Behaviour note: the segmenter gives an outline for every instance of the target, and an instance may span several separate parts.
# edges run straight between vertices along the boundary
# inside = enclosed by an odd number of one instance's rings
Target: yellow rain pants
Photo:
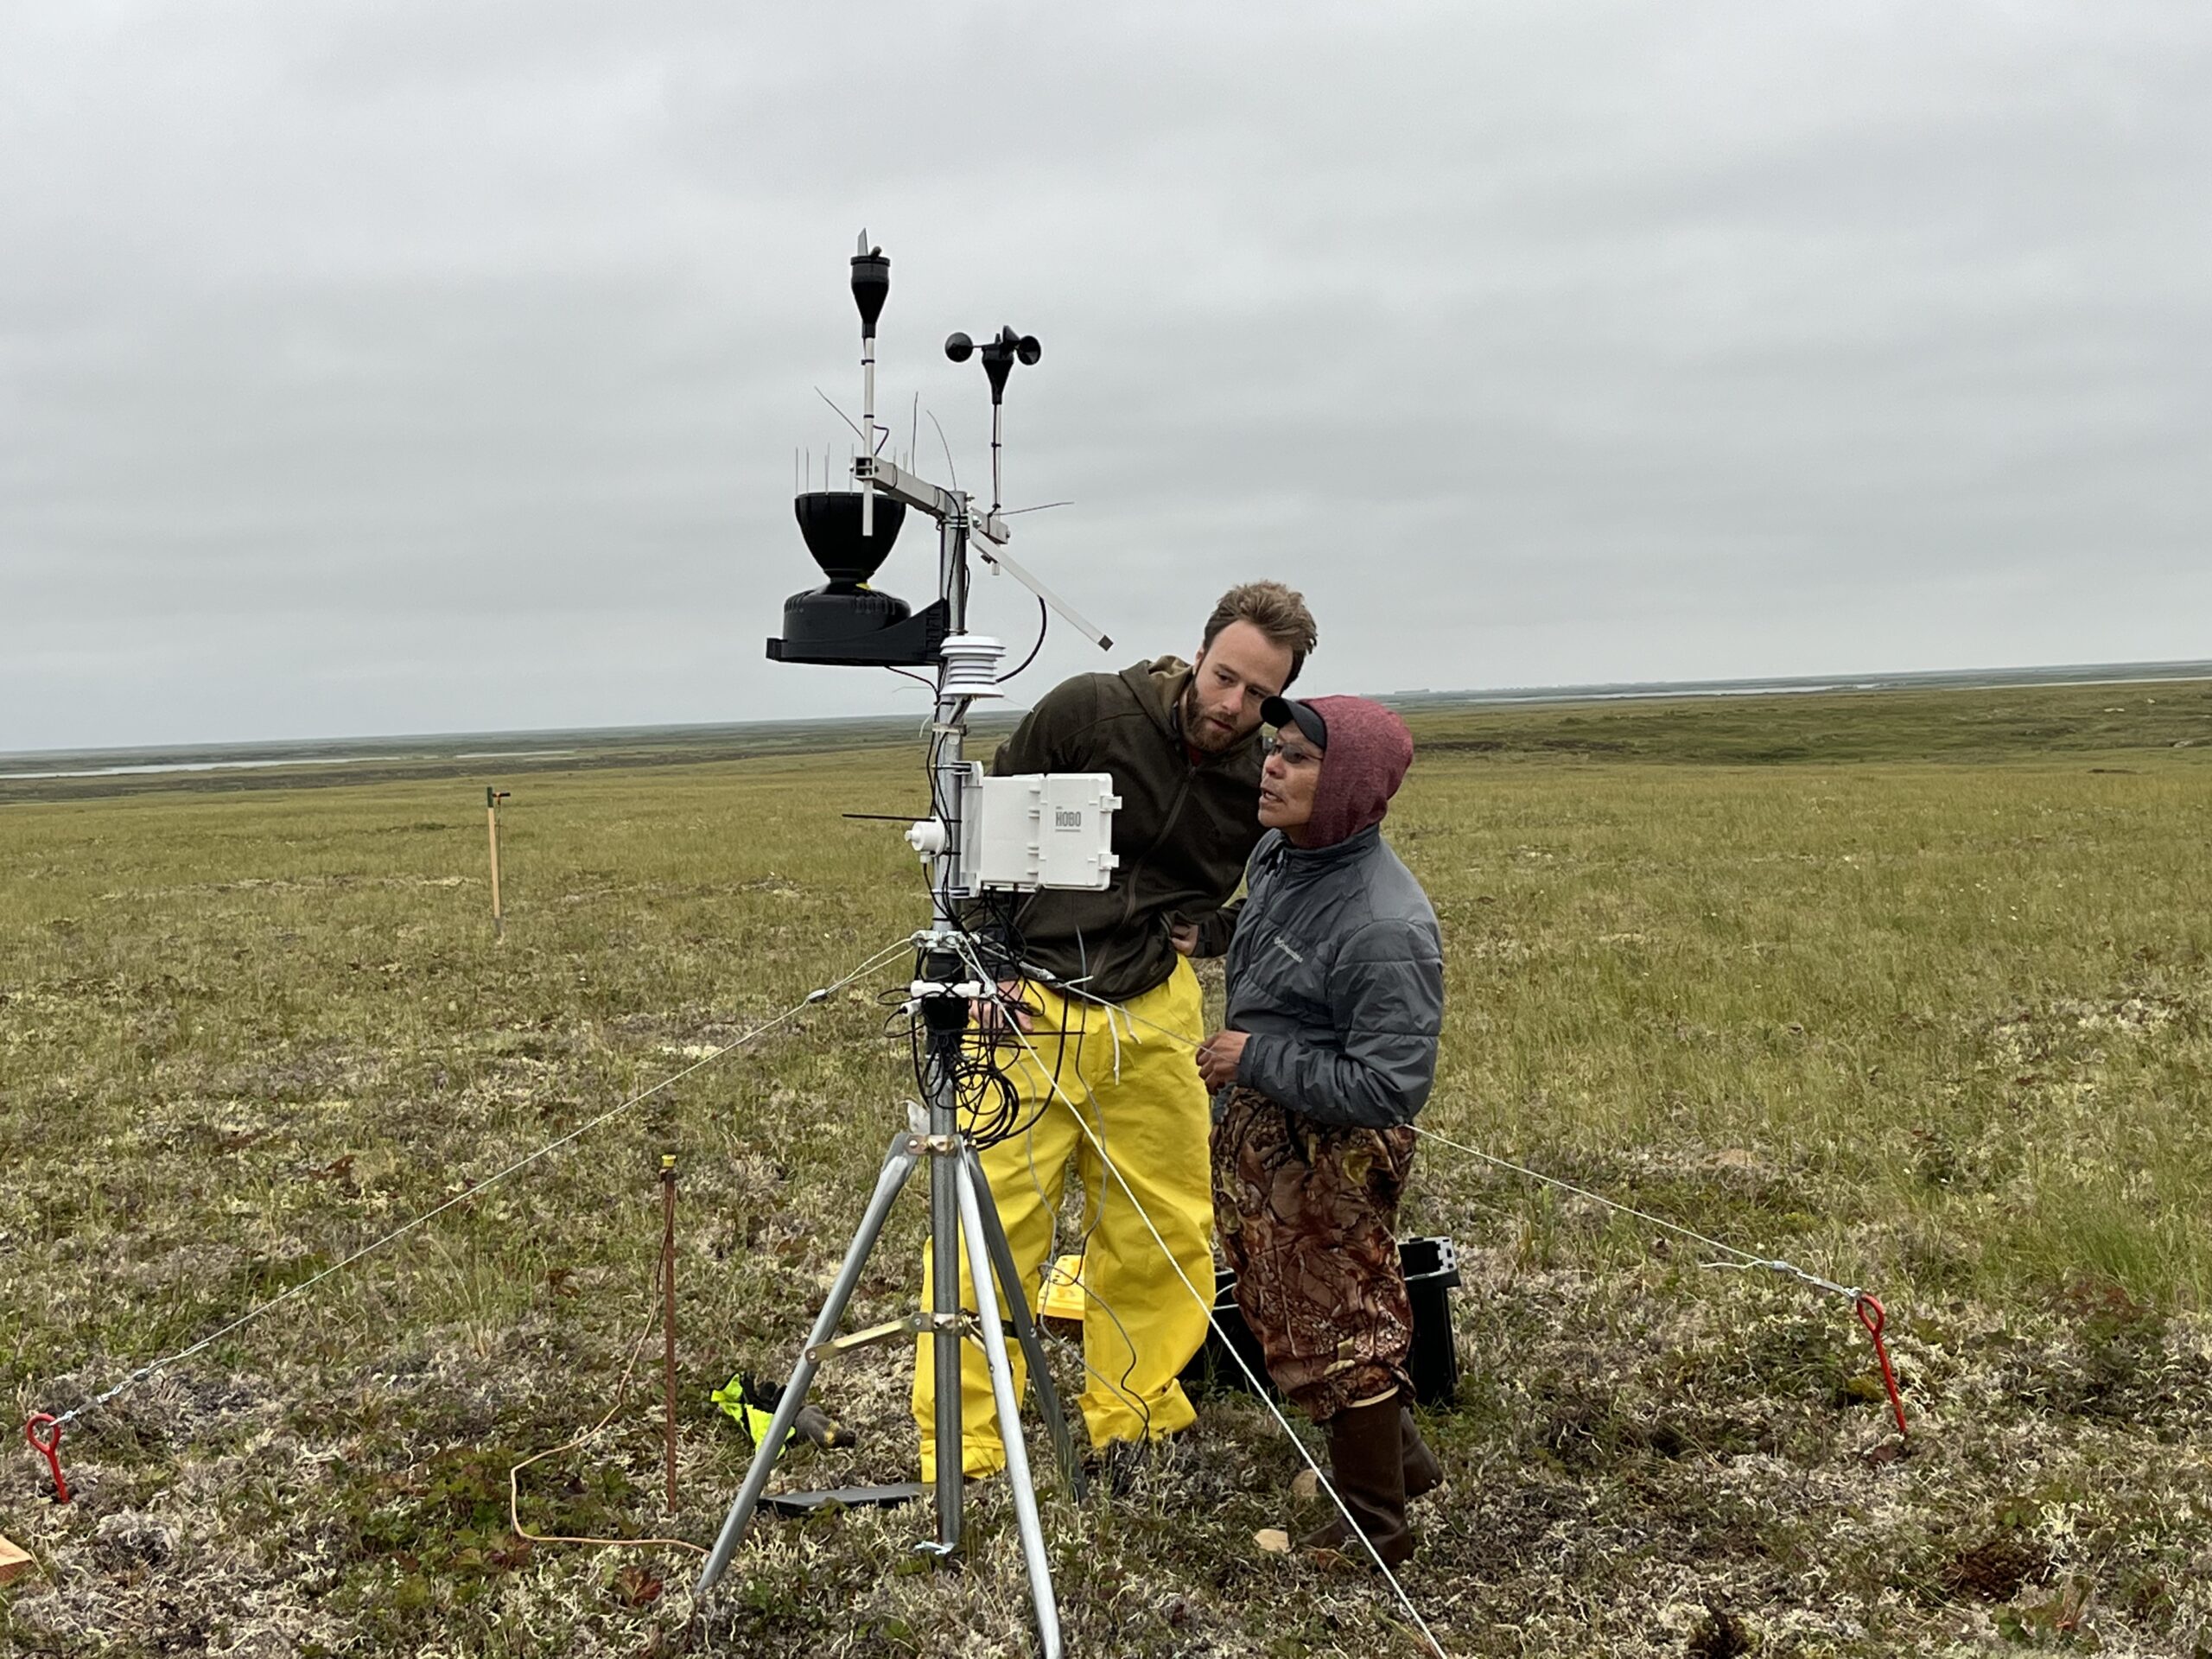
[[[1179,961],[1170,980],[1117,1011],[1028,985],[1024,1001],[1041,1009],[1010,1068],[1032,1128],[979,1154],[1033,1315],[1071,1162],[1084,1186],[1088,1239],[1082,1243],[1086,1386],[1078,1402],[1093,1445],[1165,1435],[1189,1427],[1196,1415],[1177,1378],[1205,1339],[1208,1313],[1170,1263],[1070,1107],[1071,1100],[1181,1265],[1183,1275],[1211,1300],[1214,1285],[1208,1095],[1196,1071],[1191,1047],[1202,1038],[1202,993],[1189,963]],[[968,1475],[990,1474],[1005,1463],[981,1344],[963,1344],[963,1466]],[[935,1480],[933,1345],[918,1338],[912,1408],[920,1432],[922,1479]],[[1018,1398],[1027,1390],[1026,1365],[1020,1344],[1008,1342]],[[963,1249],[961,1305],[972,1313],[977,1305]],[[926,1258],[920,1306],[932,1303]]]

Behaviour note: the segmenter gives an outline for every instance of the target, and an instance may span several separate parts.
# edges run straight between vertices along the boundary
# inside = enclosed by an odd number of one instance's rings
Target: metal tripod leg
[[[925,1150],[925,1141],[912,1133],[902,1133],[892,1141],[876,1186],[809,1339],[806,1350],[785,1388],[769,1428],[758,1446],[744,1483],[729,1511],[713,1550],[696,1586],[695,1594],[704,1595],[719,1581],[753,1511],[781,1449],[803,1405],[819,1363],[810,1355],[833,1337],[894,1201]]]
[[[954,1160],[933,1155],[928,1177],[932,1333],[930,1344],[933,1381],[937,1535],[933,1544],[923,1547],[940,1557],[948,1556],[959,1546],[963,1522],[965,1476],[963,1411],[963,1367],[959,1276],[959,1219]],[[949,1104],[933,1102],[929,1116],[932,1136],[957,1135],[957,1113]]]
[[[982,1218],[991,1272],[1004,1296],[1015,1336],[1025,1353],[1040,1410],[1063,1474],[1074,1495],[1080,1499],[1087,1491],[1087,1483],[1071,1435],[1058,1391],[1049,1371],[1041,1339],[1029,1313],[1025,1285],[1014,1261],[975,1144],[963,1139],[959,1156],[968,1170]],[[985,1306],[979,1294],[979,1309]]]
[[[1020,1429],[1018,1402],[1004,1335],[988,1293],[994,1256],[988,1247],[978,1192],[981,1185],[967,1156],[955,1162],[960,1217],[982,1315],[979,1323],[994,1394],[1007,1475],[1045,1659],[1058,1659],[1060,1646],[1057,1607],[1026,1449]],[[1020,1305],[1023,1292],[1018,1279],[1007,1287],[1009,1303]],[[1049,1389],[1049,1381],[1039,1372],[1039,1380]]]

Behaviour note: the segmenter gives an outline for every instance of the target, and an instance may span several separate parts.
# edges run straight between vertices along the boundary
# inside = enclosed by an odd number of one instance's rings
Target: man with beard
[[[1316,641],[1315,624],[1300,595],[1275,582],[1233,588],[1213,610],[1191,664],[1168,656],[1115,673],[1077,676],[1051,690],[996,753],[994,773],[1109,772],[1122,802],[1112,830],[1118,866],[1104,891],[1041,891],[1024,899],[1011,918],[1023,960],[1040,974],[1008,988],[1021,1033],[1007,1062],[1025,1128],[982,1151],[982,1164],[1028,1298],[1039,1300],[1071,1167],[1086,1196],[1082,1248],[1086,1386],[1079,1402],[1094,1446],[1146,1442],[1188,1427],[1195,1415],[1177,1377],[1205,1338],[1208,1313],[1189,1287],[1211,1298],[1212,1203],[1208,1166],[1209,1099],[1188,1056],[1203,1035],[1201,991],[1188,958],[1222,955],[1236,924],[1232,899],[1259,836],[1262,706],[1291,683]],[[963,1345],[963,1470],[974,1477],[1005,1465],[981,1351]],[[931,1338],[919,1338],[912,1396],[925,1482],[936,1475]],[[1148,1215],[1174,1257],[1166,1260],[1142,1217]],[[1019,1348],[1013,1352],[1017,1393],[1027,1384]],[[962,1305],[976,1307],[964,1266]],[[1121,1179],[1105,1171],[1100,1145]],[[978,1010],[987,1027],[999,1011]]]

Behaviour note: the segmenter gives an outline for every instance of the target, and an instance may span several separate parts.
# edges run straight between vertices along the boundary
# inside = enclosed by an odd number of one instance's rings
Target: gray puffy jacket
[[[1442,1019],[1443,969],[1440,929],[1425,891],[1371,823],[1341,842],[1302,849],[1272,830],[1262,840],[1247,868],[1248,893],[1228,954],[1226,1028],[1249,1033],[1236,1081],[1323,1123],[1381,1128],[1409,1122],[1425,1103],[1433,1084]]]

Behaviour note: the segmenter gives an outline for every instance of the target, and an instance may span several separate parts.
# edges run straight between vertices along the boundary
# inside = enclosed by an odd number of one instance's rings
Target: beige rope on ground
[[[656,1307],[632,1350],[617,1388],[614,1402],[594,1427],[560,1446],[535,1454],[510,1467],[510,1521],[516,1535],[532,1543],[566,1543],[606,1548],[675,1548],[705,1556],[709,1550],[691,1541],[662,1537],[621,1539],[559,1535],[540,1535],[524,1529],[519,1518],[519,1476],[522,1471],[537,1463],[583,1446],[601,1433],[621,1410],[639,1359],[659,1320],[659,1309]]]

